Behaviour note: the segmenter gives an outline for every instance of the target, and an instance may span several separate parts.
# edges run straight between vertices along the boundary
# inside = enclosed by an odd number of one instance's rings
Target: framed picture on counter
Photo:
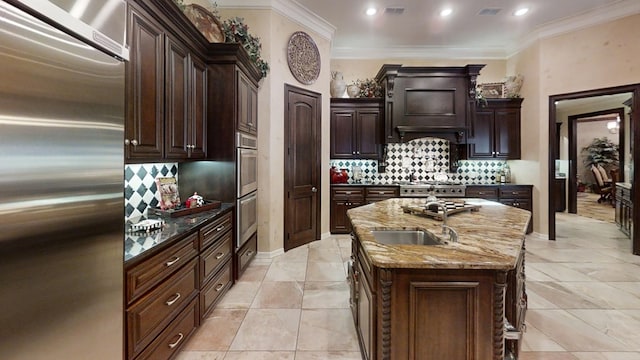
[[[504,98],[504,88],[505,82],[498,82],[496,83],[488,83],[480,84],[479,86],[481,93],[484,98]]]

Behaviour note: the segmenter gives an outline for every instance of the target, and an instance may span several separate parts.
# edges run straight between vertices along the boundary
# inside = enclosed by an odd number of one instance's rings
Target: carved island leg
[[[494,327],[494,335],[493,337],[494,341],[493,345],[494,349],[493,354],[494,352],[493,360],[504,360],[504,329],[505,307],[505,291],[507,280],[507,272],[498,272],[496,276],[496,281],[494,285],[494,309],[493,313]]]
[[[383,360],[391,360],[391,298],[392,272],[385,269],[380,269],[379,272],[381,288],[380,290],[381,298],[381,315],[380,328],[381,334],[380,338],[381,342],[381,353],[379,357]]]

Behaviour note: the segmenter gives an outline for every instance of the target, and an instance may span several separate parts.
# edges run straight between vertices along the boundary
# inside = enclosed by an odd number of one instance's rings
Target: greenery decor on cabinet
[[[359,92],[357,97],[370,98],[374,97],[378,98],[379,97],[383,97],[382,86],[373,79],[366,79],[362,80],[358,79],[350,85],[354,85],[359,88]]]
[[[265,60],[261,58],[261,43],[260,38],[249,33],[249,27],[244,22],[244,18],[235,17],[223,21],[222,24],[224,35],[225,33],[226,42],[236,42],[242,44],[248,54],[250,59],[258,68],[261,72],[263,78],[266,77],[269,70],[269,65]]]
[[[618,145],[613,143],[606,136],[601,138],[594,138],[590,144],[582,149],[582,153],[584,156],[583,164],[588,167],[601,165],[606,168],[618,167],[619,149]]]

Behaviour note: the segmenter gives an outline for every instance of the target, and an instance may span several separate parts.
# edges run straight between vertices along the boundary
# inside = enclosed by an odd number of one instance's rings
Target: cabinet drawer
[[[364,200],[364,188],[360,187],[347,187],[343,188],[331,188],[331,199],[334,200],[356,200],[354,199]]]
[[[233,225],[233,217],[231,211],[220,218],[213,221],[211,224],[207,225],[200,230],[200,249],[203,250],[218,239],[228,231],[232,229]]]
[[[173,323],[162,332],[145,350],[136,360],[146,360],[167,359],[171,358],[180,350],[190,337],[196,330],[199,323],[198,308],[198,298],[195,298],[180,314]]]
[[[397,187],[366,187],[365,190],[365,195],[367,198],[390,198],[397,197],[399,193]]]
[[[467,186],[465,196],[469,198],[478,198],[492,200],[498,200],[498,188],[494,186]]]
[[[208,249],[201,253],[200,258],[200,282],[201,286],[205,284],[226,261],[231,258],[233,249],[233,232],[229,231],[220,239],[219,243],[214,244]]]
[[[158,284],[175,271],[195,257],[198,253],[198,233],[197,232],[188,236],[169,248],[137,265],[126,271],[126,290],[127,304],[131,304],[135,300],[143,294]]]
[[[237,277],[240,278],[240,277],[252,259],[256,256],[257,252],[257,233],[254,233],[251,237],[240,249],[237,254],[238,259],[237,260],[238,266],[237,273]]]
[[[531,189],[522,187],[501,187],[500,190],[499,195],[501,199],[505,198],[522,199],[527,199],[532,196]]]
[[[197,273],[198,261],[194,259],[182,269],[176,273],[155,289],[127,310],[127,348],[129,357],[132,357],[146,347],[181,310],[196,296],[198,288],[198,280]]]
[[[232,261],[227,261],[227,263],[221,268],[219,272],[200,292],[200,312],[203,319],[207,315],[218,301],[232,285],[233,278],[232,271]]]

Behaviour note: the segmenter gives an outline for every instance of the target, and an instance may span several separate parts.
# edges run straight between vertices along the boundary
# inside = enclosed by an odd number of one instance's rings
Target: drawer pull
[[[518,192],[517,191],[513,191],[512,194],[513,195],[518,195]]]
[[[215,260],[222,259],[220,258],[224,257],[225,254],[221,252],[217,254],[215,258],[217,259]]]
[[[484,192],[481,191],[477,193],[480,195],[484,195]]]
[[[217,233],[218,232],[222,231],[225,227],[223,226],[219,226],[221,227],[216,228]]]
[[[167,268],[168,267],[173,265],[180,260],[180,257],[176,256],[174,256],[171,260],[166,263]]]
[[[173,298],[167,301],[166,304],[167,306],[171,306],[172,305],[181,297],[180,293],[176,293]]]
[[[350,195],[351,193],[351,191],[346,191],[345,193],[346,195]]]
[[[253,250],[248,250],[250,251],[247,251],[246,255],[247,257],[251,257],[254,253]]]
[[[184,337],[185,336],[181,333],[178,333],[178,338],[175,342],[168,345],[171,349],[175,348],[182,340]]]
[[[222,284],[218,284],[214,290],[217,292],[221,291],[224,287],[226,285]]]

